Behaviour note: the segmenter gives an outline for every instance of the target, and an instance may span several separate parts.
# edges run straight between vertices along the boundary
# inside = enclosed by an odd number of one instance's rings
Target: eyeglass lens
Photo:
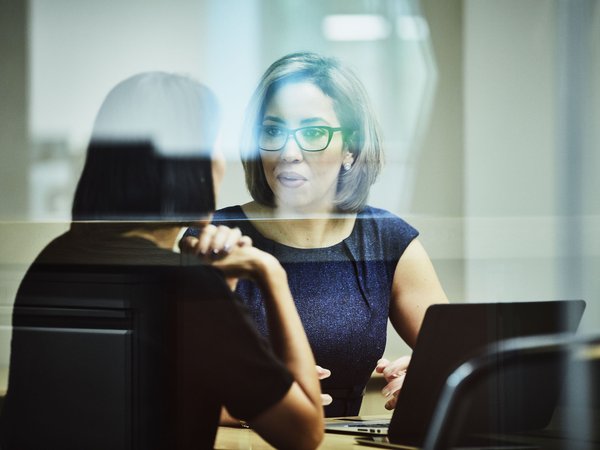
[[[290,135],[293,135],[298,145],[302,150],[309,151],[317,151],[324,150],[330,142],[332,130],[326,127],[319,127],[315,126],[299,128],[294,130],[290,130],[286,128],[273,125],[268,125],[261,128],[259,139],[259,147],[264,150],[271,151],[280,150],[285,146]]]

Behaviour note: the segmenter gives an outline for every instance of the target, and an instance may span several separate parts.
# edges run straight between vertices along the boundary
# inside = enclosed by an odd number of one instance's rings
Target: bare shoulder
[[[430,260],[429,256],[427,252],[422,244],[418,238],[414,238],[407,247],[402,256],[400,260],[408,261],[413,260],[411,261],[420,260]]]
[[[395,273],[395,280],[406,282],[411,279],[415,282],[434,282],[434,284],[438,284],[437,276],[431,260],[427,252],[417,237],[407,247],[398,262]]]

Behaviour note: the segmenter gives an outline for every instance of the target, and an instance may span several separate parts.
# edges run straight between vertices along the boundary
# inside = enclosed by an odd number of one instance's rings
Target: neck
[[[301,213],[297,211],[285,210],[281,208],[272,208],[252,202],[243,206],[243,210],[263,236],[288,246],[300,248],[315,248],[333,246],[350,235],[356,218],[356,214],[338,213]]]

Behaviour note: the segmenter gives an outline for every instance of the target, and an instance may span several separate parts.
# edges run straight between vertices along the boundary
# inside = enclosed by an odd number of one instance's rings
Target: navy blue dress
[[[255,246],[275,256],[287,272],[290,288],[318,365],[331,370],[331,377],[322,381],[322,391],[333,396],[333,403],[324,409],[327,417],[358,415],[365,386],[385,348],[387,324],[393,277],[398,262],[405,249],[418,234],[417,230],[398,217],[385,210],[368,207],[358,214],[354,227],[349,237],[331,247],[304,249],[290,247],[266,238],[257,231],[239,205],[216,211],[213,221],[216,225],[239,227],[243,233],[251,237]],[[268,330],[261,292],[254,283],[243,280],[238,283],[237,292],[250,311],[261,333],[267,336]]]

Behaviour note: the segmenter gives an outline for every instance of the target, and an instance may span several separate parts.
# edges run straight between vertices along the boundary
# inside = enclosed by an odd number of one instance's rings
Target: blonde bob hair
[[[289,54],[275,61],[264,73],[249,103],[243,132],[241,153],[247,187],[254,200],[266,206],[275,207],[274,195],[267,182],[262,165],[258,140],[258,135],[266,107],[280,87],[288,83],[309,82],[320,88],[324,94],[331,98],[342,128],[349,131],[343,131],[344,148],[353,155],[354,161],[351,169],[346,170],[340,167],[335,205],[339,212],[359,212],[366,204],[370,188],[375,181],[383,165],[383,155],[379,127],[374,115],[364,87],[355,74],[335,59],[307,52]]]

